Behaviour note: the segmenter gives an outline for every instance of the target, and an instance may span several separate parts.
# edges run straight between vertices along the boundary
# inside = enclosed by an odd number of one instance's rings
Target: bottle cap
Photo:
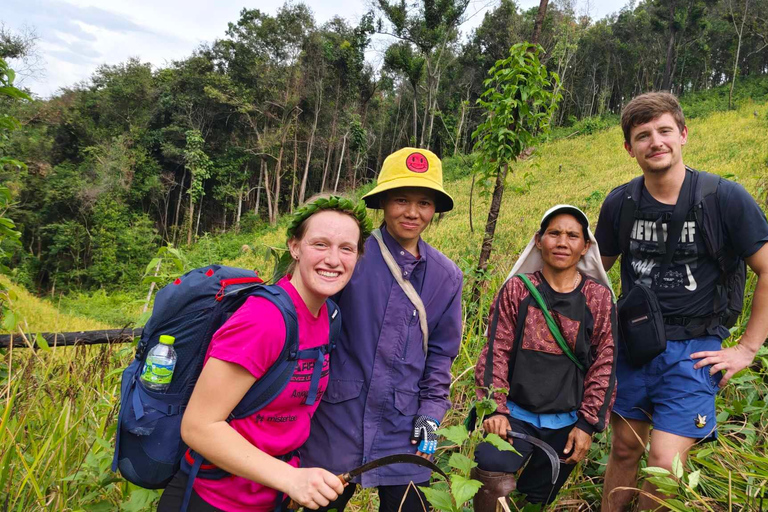
[[[167,345],[172,345],[175,341],[175,337],[168,335],[161,335],[159,338],[159,343]]]

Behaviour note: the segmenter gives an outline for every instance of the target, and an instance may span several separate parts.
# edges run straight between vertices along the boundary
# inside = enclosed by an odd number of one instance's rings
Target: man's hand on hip
[[[721,387],[725,386],[731,378],[737,373],[752,364],[756,353],[750,349],[748,344],[741,342],[737,345],[717,351],[703,351],[690,354],[692,359],[698,359],[694,366],[695,369],[710,365],[709,373],[712,375],[721,370],[726,370],[719,385]]]

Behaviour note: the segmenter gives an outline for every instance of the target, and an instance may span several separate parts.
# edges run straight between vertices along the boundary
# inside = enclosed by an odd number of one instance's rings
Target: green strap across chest
[[[584,365],[579,361],[566,342],[563,337],[543,298],[537,289],[525,274],[516,274],[516,277],[521,279],[540,308],[544,316],[549,329],[556,341],[565,354],[582,372],[586,371]]]

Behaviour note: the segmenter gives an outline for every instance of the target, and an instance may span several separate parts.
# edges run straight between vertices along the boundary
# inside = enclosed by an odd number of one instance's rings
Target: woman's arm
[[[514,344],[514,339],[516,330],[519,304],[524,292],[524,286],[520,280],[515,278],[507,281],[499,291],[491,306],[489,317],[488,336],[490,342],[492,320],[498,307],[499,313],[493,346],[492,361],[492,387],[509,391],[509,364]],[[477,399],[482,399],[486,397],[485,385],[485,373],[489,346],[487,342],[481,351],[476,365],[475,378]],[[496,413],[508,414],[507,399],[507,393],[495,392],[492,397],[497,405]]]
[[[579,416],[576,426],[588,434],[592,434],[596,431],[603,431],[608,423],[616,392],[616,378],[615,374],[616,358],[616,336],[617,330],[615,306],[609,289],[595,283],[589,283],[590,287],[586,298],[587,306],[591,311],[594,321],[591,343],[591,351],[593,358],[592,365],[588,368],[584,378],[584,388],[582,402],[578,412]]]
[[[244,438],[225,421],[229,415],[257,379],[243,367],[211,357],[204,367],[186,409],[181,426],[181,435],[187,445],[224,470],[285,493],[303,506],[313,509],[325,506],[343,492],[343,484],[334,474],[319,468],[296,468],[259,450]]]

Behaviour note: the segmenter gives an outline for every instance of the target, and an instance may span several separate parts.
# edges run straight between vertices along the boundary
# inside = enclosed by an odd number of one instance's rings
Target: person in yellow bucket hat
[[[396,189],[409,187],[426,188],[435,191],[435,213],[449,212],[453,207],[453,200],[443,187],[442,163],[436,155],[428,150],[407,147],[401,149],[390,155],[385,159],[377,182],[377,186],[362,198],[368,207],[374,209],[380,209],[379,201],[386,196],[385,192]]]
[[[301,450],[302,465],[322,467],[338,475],[383,456],[408,452],[431,458],[437,445],[436,431],[449,407],[450,367],[459,350],[462,328],[461,303],[462,273],[453,262],[420,237],[436,213],[452,210],[453,200],[443,187],[441,161],[433,152],[416,148],[403,148],[388,156],[383,165],[375,188],[363,197],[368,207],[383,210],[383,223],[365,243],[365,255],[361,258],[349,283],[335,299],[342,314],[342,334],[330,357],[330,379],[312,423],[308,441]],[[429,485],[430,470],[417,465],[395,464],[367,472],[354,479],[339,498],[320,510],[335,510],[342,512],[358,486],[379,488],[380,511],[423,511],[424,494],[410,484]]]

